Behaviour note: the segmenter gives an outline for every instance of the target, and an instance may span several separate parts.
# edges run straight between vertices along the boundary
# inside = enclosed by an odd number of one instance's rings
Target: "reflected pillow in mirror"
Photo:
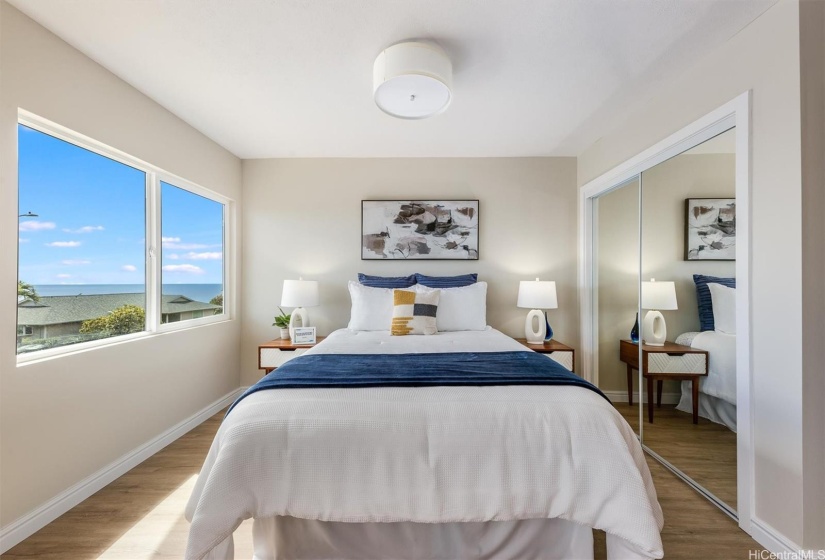
[[[701,331],[711,331],[715,330],[711,295],[708,286],[709,283],[716,283],[733,288],[737,287],[735,278],[725,278],[695,274],[694,273],[693,278],[696,288],[699,318]]]
[[[728,287],[718,283],[708,283],[708,287],[711,294],[714,322],[715,331],[727,334],[736,334],[736,292],[735,288]]]

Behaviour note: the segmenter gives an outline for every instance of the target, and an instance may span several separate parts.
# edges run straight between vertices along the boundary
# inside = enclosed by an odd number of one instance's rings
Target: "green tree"
[[[144,330],[145,324],[145,312],[141,307],[133,305],[124,305],[117,308],[104,316],[89,320],[83,322],[80,328],[80,333],[96,333],[101,332],[110,336],[114,336],[138,332]]]
[[[216,310],[215,311],[214,315],[218,315],[222,313],[223,301],[223,294],[218,294],[209,301],[210,304],[219,306],[221,308]]]
[[[40,298],[36,290],[32,285],[22,281],[18,279],[18,298],[22,298],[31,300],[35,302],[39,302]]]

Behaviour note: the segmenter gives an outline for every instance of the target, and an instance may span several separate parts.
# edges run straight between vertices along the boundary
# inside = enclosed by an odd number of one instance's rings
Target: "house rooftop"
[[[101,317],[124,305],[134,305],[145,309],[145,293],[115,293],[107,294],[57,296],[41,296],[37,302],[27,299],[18,304],[18,325],[39,326],[78,322]],[[161,314],[170,314],[197,311],[213,311],[221,308],[217,305],[193,300],[183,295],[163,295],[161,302]]]

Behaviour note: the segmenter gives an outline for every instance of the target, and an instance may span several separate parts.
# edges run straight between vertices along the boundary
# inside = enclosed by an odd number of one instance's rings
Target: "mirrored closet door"
[[[638,165],[640,171],[617,183],[593,184],[593,194],[585,192],[586,286],[583,299],[585,352],[584,374],[606,394],[640,438],[646,451],[732,516],[737,517],[738,473],[745,471],[738,470],[737,399],[748,388],[737,388],[737,378],[747,380],[747,362],[737,365],[737,355],[747,357],[747,320],[742,327],[737,343],[737,317],[748,317],[747,298],[736,297],[737,243],[737,192],[747,195],[747,176],[737,174],[737,137],[732,118],[709,125],[698,145],[690,136],[662,150],[655,163]],[[746,169],[747,153],[739,163]],[[747,248],[747,238],[741,237],[741,245]]]
[[[735,131],[731,129],[642,172],[641,179],[641,276],[642,379],[646,400],[643,412],[643,444],[732,514],[737,506],[736,366],[736,301],[735,292],[736,238],[736,176]]]

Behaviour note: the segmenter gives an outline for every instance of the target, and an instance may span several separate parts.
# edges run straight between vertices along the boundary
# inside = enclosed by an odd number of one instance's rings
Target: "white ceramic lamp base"
[[[659,311],[651,310],[644,316],[642,328],[643,336],[642,336],[644,344],[655,346],[663,346],[667,338],[667,332],[665,319]]]
[[[546,325],[544,313],[537,309],[532,309],[527,315],[525,323],[525,337],[527,342],[533,344],[539,344],[543,343],[546,335]],[[538,330],[534,330],[536,325],[538,326]]]
[[[294,338],[293,332],[295,327],[306,327],[310,326],[309,321],[308,314],[305,308],[301,307],[294,309],[291,315],[289,326],[289,331],[290,339]]]

